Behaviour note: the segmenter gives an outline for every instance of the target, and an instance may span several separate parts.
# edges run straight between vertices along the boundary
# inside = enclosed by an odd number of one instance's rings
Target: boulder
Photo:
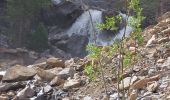
[[[73,78],[74,75],[76,71],[75,72],[74,68],[70,67],[71,68],[65,68],[57,74],[63,78],[63,79],[67,79],[69,77]]]
[[[165,59],[159,59],[158,58],[157,63],[164,63]]]
[[[138,77],[136,76],[132,76],[134,77],[127,77],[121,81],[121,84],[120,82],[119,88],[120,90],[127,89],[134,83],[138,80]]]
[[[40,68],[35,69],[37,70],[37,74],[41,79],[41,80],[50,82],[56,75],[48,71],[44,70]]]
[[[20,88],[22,88],[27,84],[24,83],[16,82],[14,83],[4,83],[0,84],[0,92],[6,92],[10,90],[16,90]]]
[[[153,82],[148,83],[147,90],[150,92],[155,92],[158,88],[159,85],[158,82],[155,81]]]
[[[32,68],[25,67],[20,65],[15,65],[17,66],[14,66],[8,69],[7,70],[4,76],[3,77],[2,81],[24,81],[29,79],[33,77],[36,73],[36,71]]]
[[[132,90],[133,89],[140,89],[144,88],[147,84],[149,82],[158,81],[160,79],[160,75],[155,75],[155,76],[147,78],[146,78],[139,80],[133,84],[130,88],[131,92]]]
[[[51,86],[56,86],[54,85],[58,86],[64,83],[65,82],[64,79],[63,80],[60,76],[56,76],[50,83]]]
[[[150,38],[152,39],[149,39],[146,45],[146,47],[150,47],[154,45],[153,44],[156,40],[156,36],[154,35]]]
[[[65,67],[64,61],[60,60],[62,59],[52,57],[52,58],[47,59],[47,63],[49,66],[58,67]]]
[[[17,96],[19,100],[33,97],[35,94],[34,88],[33,90],[30,86],[27,86],[17,94]]]
[[[52,73],[56,75],[58,75],[58,73],[64,69],[60,68],[56,67],[57,68],[53,68],[45,71]]]
[[[64,0],[52,0],[52,1],[55,6],[52,6],[47,9],[44,9],[44,10],[41,17],[42,17],[43,20],[45,24],[51,26],[55,25],[58,26],[58,29],[62,28],[66,28],[71,25],[82,12],[83,11],[80,6],[81,5],[77,5],[69,1],[64,2],[66,1]]]
[[[75,88],[80,86],[80,81],[78,80],[73,79],[69,79],[66,83],[65,81],[63,88],[66,89]]]

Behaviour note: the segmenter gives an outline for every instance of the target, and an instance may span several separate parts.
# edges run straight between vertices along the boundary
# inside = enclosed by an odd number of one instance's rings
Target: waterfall
[[[115,39],[122,39],[123,35],[124,35],[125,27],[123,29],[119,30],[119,31],[116,36]],[[129,35],[133,30],[133,28],[131,26],[127,25],[126,28],[125,37],[128,37]],[[119,13],[119,15],[121,15],[123,20],[125,21],[127,19],[127,15],[122,13]],[[130,22],[131,15],[130,17],[129,15],[128,22]]]
[[[68,35],[68,36],[72,36],[74,34],[79,35],[88,36],[89,40],[89,44],[90,42],[91,44],[94,37],[93,36],[94,32],[93,34],[93,28],[92,26],[90,17],[89,12],[91,15],[92,19],[95,29],[97,40],[96,38],[97,45],[101,45],[103,46],[107,45],[111,45],[115,40],[120,39],[122,38],[125,30],[125,27],[118,31],[119,32],[115,34],[117,35],[112,34],[104,33],[97,28],[97,25],[100,23],[102,23],[102,11],[94,10],[90,10],[88,11],[86,11],[79,17],[77,19],[72,25],[66,32]],[[130,26],[126,26],[126,32],[125,36],[127,37],[133,30]],[[126,20],[126,14],[124,14],[120,13],[121,17],[122,15],[123,20]]]
[[[70,36],[73,34],[88,36],[89,36],[89,41],[92,41],[93,37],[93,28],[92,26],[90,17],[89,12],[91,12],[90,13],[92,18],[92,19],[95,29],[95,33],[98,34],[102,32],[97,28],[97,25],[102,22],[102,11],[94,10],[88,10],[90,11],[85,11],[73,24],[68,30],[66,33]]]

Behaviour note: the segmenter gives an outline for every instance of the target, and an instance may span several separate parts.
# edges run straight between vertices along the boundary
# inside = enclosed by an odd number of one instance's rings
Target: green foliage
[[[134,29],[141,28],[141,25],[142,21],[146,18],[143,16],[142,15],[143,8],[142,8],[139,6],[140,2],[140,0],[131,0],[129,3],[129,9],[132,9],[135,13],[135,15],[134,16],[130,18],[130,24]]]
[[[32,50],[34,50],[40,52],[45,51],[43,50],[47,49],[48,45],[48,34],[47,30],[46,30],[44,25],[41,23],[37,26],[37,30],[36,28],[35,32],[31,33],[29,36],[28,42],[29,40],[28,44],[28,48]]]
[[[109,48],[108,56],[109,55],[111,56],[118,51],[119,45],[118,47],[118,42],[114,41],[116,42],[112,44],[114,45],[108,46]]]
[[[93,44],[88,44],[86,48],[87,50],[88,52],[89,50],[89,56],[93,58],[98,58],[99,57],[101,52],[101,48],[100,48]]]
[[[95,80],[96,76],[95,78],[95,73],[94,69],[92,65],[89,65],[85,66],[85,70],[84,68],[85,73],[89,76],[90,80]]]
[[[126,38],[124,36],[120,42],[117,42],[110,46],[99,47],[95,45],[91,45],[91,44],[87,46],[87,50],[90,52],[89,56],[93,58],[96,58],[98,62],[95,66],[97,66],[95,70],[93,64],[89,65],[85,67],[85,71],[90,78],[91,79],[95,79],[96,75],[100,75],[95,73],[100,72],[103,79],[102,78],[104,85],[106,94],[107,94],[106,81],[105,82],[104,72],[104,68],[108,66],[113,66],[112,70],[117,78],[117,79],[118,88],[119,86],[120,81],[125,77],[123,77],[124,73],[124,69],[131,66],[137,62],[141,57],[140,55],[136,53],[136,50],[130,51],[127,46],[126,43],[128,39],[131,44],[131,39],[133,43],[135,41],[134,45],[139,44],[139,45],[143,43],[143,38],[141,33],[142,29],[141,28],[141,24],[144,19],[145,18],[141,15],[143,10],[139,5],[139,0],[131,0],[129,3],[129,8],[128,6],[127,12],[132,11],[134,12],[134,15],[128,19],[130,15],[129,14],[126,21],[128,21],[126,25],[130,25],[134,30],[134,32],[130,34],[131,36],[130,38]],[[100,30],[110,30],[114,32],[117,31],[118,27],[117,26],[118,22],[120,25],[122,17],[118,16],[114,17],[114,16],[112,17],[106,17],[105,23],[103,23],[98,26]],[[138,47],[133,47],[136,49]],[[118,94],[119,92],[119,88],[118,89]],[[115,58],[118,57],[119,55],[119,58]],[[123,91],[124,93],[126,92],[124,91]],[[130,23],[129,21],[130,19]]]
[[[118,15],[115,17],[116,16],[111,17],[107,17],[106,15],[106,18],[105,23],[99,24],[98,27],[100,30],[104,30],[104,29],[113,31],[117,31],[118,29],[119,28],[115,25],[121,23],[121,19],[122,19],[120,15]]]
[[[131,65],[133,61],[134,60],[130,60],[134,57],[133,56],[131,52],[126,50],[126,52],[124,56],[123,63],[124,66],[127,67]]]
[[[142,32],[141,25],[142,21],[146,18],[143,16],[142,15],[143,8],[142,8],[138,5],[140,5],[140,0],[131,0],[129,3],[129,9],[133,10],[135,14],[134,16],[130,17],[130,21],[129,25],[134,28],[134,31],[135,29],[133,36],[132,34],[132,38],[137,40],[139,44],[142,44],[144,39],[143,38],[141,32]]]

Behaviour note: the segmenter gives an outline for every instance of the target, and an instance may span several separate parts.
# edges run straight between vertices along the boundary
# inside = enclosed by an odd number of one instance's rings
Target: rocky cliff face
[[[51,13],[51,17],[43,17],[45,18],[47,23],[55,22],[52,25],[53,27],[51,31],[50,32],[49,39],[51,44],[55,46],[59,49],[63,50],[65,52],[70,53],[70,55],[75,56],[79,56],[79,57],[87,53],[85,51],[84,49],[88,42],[89,41],[85,39],[85,36],[83,40],[81,40],[79,41],[83,44],[78,44],[77,43],[72,41],[74,37],[69,37],[66,35],[63,34],[72,26],[74,22],[75,24],[80,15],[85,11],[82,10],[92,9],[96,9],[102,11],[104,15],[115,15],[115,11],[122,10],[123,10],[122,6],[124,6],[124,0],[100,0],[82,0],[83,2],[83,3],[79,0],[70,0],[70,2],[66,2],[63,0],[59,0],[62,1],[60,4],[56,5],[54,12],[56,13],[55,15]],[[141,4],[144,9],[144,13],[143,13],[146,18],[143,24],[143,27],[145,27],[156,22],[155,20],[159,13],[160,12],[159,9],[163,9],[159,7],[159,1],[157,0],[153,1],[149,0],[147,1],[141,1]],[[170,2],[168,1],[163,1],[163,7],[164,11],[166,11],[170,10],[169,7],[165,6]],[[81,51],[81,53],[74,53],[71,51]],[[69,46],[70,43],[77,45],[73,46]],[[83,32],[79,32],[79,34],[84,34]],[[74,41],[79,40],[78,38],[74,38],[76,40]],[[87,28],[84,30],[88,30]],[[79,37],[81,36],[77,36],[75,37]],[[50,19],[51,21],[51,22],[49,21]],[[104,13],[107,12],[106,14]],[[88,37],[87,35],[86,38]],[[69,44],[68,41],[70,42]],[[82,42],[85,41],[87,42]]]

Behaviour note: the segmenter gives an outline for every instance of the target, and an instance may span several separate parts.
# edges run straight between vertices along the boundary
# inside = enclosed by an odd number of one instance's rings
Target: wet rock
[[[5,92],[11,90],[15,90],[21,88],[23,88],[26,84],[22,82],[23,83],[17,82],[13,83],[1,83],[0,86],[0,92]]]
[[[78,87],[80,86],[80,81],[78,80],[73,79],[69,79],[69,80],[65,82],[63,88],[66,89]]]
[[[150,92],[155,92],[157,89],[159,85],[158,86],[158,82],[154,81],[155,82],[148,83],[147,90]]]
[[[50,83],[51,86],[55,86],[54,85],[58,86],[64,83],[66,81],[59,76],[56,76]]]
[[[17,98],[20,99],[30,98],[34,96],[35,94],[34,88],[33,90],[30,86],[26,86],[24,89],[17,93]]]
[[[73,78],[74,74],[76,71],[75,72],[74,68],[70,67],[71,68],[65,68],[57,74],[60,76],[62,77],[60,78],[67,79],[69,77]]]
[[[118,85],[120,86],[119,89],[121,90],[129,88],[132,84],[138,80],[138,77],[136,76],[132,76],[134,77],[127,77],[121,81],[122,82]]]
[[[5,74],[2,80],[3,81],[24,81],[29,79],[33,77],[36,73],[36,71],[32,68],[28,68],[23,66],[17,65],[15,66],[14,66],[8,69]]]
[[[38,68],[35,70],[37,70],[37,74],[43,81],[47,81],[50,82],[56,75],[48,71]]]
[[[70,37],[69,38],[69,39],[67,43],[67,48],[66,52],[70,53],[72,56],[73,57],[85,57],[87,54],[86,48],[85,48],[88,43],[89,39],[88,41],[88,36],[85,36],[74,34]],[[80,42],[77,42],[78,41]]]
[[[65,67],[65,65],[63,61],[61,59],[52,57],[52,58],[47,59],[47,63],[49,66],[58,67]]]

